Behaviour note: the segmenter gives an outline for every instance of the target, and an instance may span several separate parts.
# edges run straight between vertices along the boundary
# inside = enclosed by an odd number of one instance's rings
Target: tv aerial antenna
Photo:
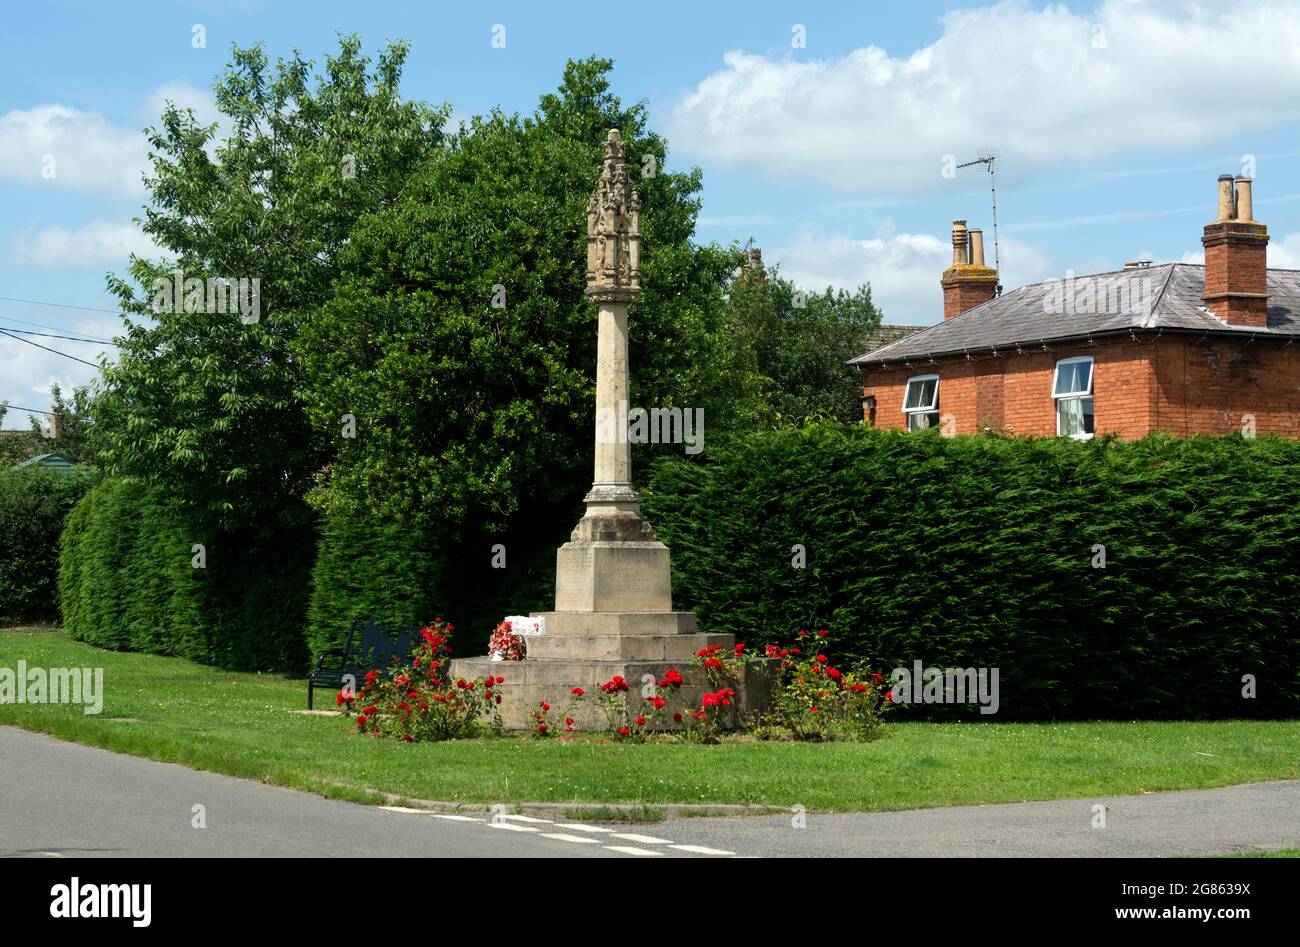
[[[992,221],[994,244],[995,268],[1000,276],[1000,256],[999,252],[996,195],[996,180],[995,163],[998,157],[995,152],[985,149],[977,159],[957,165],[958,169],[980,165],[984,165],[990,176],[992,208]],[[1002,293],[1000,282],[998,288],[998,294]]]

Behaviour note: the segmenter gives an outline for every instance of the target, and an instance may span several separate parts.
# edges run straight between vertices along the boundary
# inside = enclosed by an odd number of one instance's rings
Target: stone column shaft
[[[596,429],[593,491],[599,491],[603,487],[631,487],[631,459],[626,427],[629,379],[627,304],[602,301],[599,305],[596,380]]]

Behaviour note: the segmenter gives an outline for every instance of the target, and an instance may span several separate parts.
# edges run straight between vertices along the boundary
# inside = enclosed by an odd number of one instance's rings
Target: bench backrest
[[[377,669],[386,671],[390,668],[394,657],[403,660],[408,657],[419,632],[419,625],[393,634],[389,626],[377,624],[372,617],[363,628],[359,640],[350,634],[351,640],[345,662],[348,666],[366,670]]]

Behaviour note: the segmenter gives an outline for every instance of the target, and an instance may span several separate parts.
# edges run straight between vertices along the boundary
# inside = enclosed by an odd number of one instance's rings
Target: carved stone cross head
[[[640,197],[630,186],[624,150],[625,145],[617,129],[611,129],[603,145],[604,156],[602,169],[596,188],[587,205],[587,294],[598,300],[630,303],[640,291],[640,235],[639,231]]]

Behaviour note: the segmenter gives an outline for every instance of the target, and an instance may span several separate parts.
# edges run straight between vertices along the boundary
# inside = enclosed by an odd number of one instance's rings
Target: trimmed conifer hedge
[[[58,617],[57,579],[60,536],[67,516],[97,478],[93,473],[81,468],[67,470],[27,467],[0,470],[0,624],[56,621]]]
[[[698,612],[702,629],[735,634],[750,645],[789,641],[798,628],[826,628],[834,634],[836,660],[865,656],[880,670],[911,666],[1000,668],[1001,707],[996,719],[1165,718],[1298,716],[1300,703],[1300,442],[1274,438],[1152,436],[1139,441],[949,437],[823,424],[745,436],[713,438],[699,459],[665,458],[654,464],[645,494],[645,512],[673,553],[674,601]],[[911,706],[906,716],[973,714],[976,708]],[[1256,698],[1243,699],[1243,674],[1256,678]],[[806,568],[793,567],[796,544],[806,549]]]
[[[323,525],[313,574],[307,624],[309,648],[313,655],[343,646],[350,623],[371,619],[401,630],[441,616],[435,597],[435,583],[438,571],[436,558],[419,537],[393,523],[383,522],[362,513],[352,516],[328,516]]]
[[[307,664],[305,619],[309,573],[314,553],[314,530],[302,511],[293,511],[281,522],[263,529],[214,535],[195,525],[179,508],[165,501],[157,489],[127,480],[106,480],[88,493],[71,513],[64,530],[59,571],[59,595],[64,624],[70,636],[101,647],[180,656],[230,669],[302,672]],[[206,568],[194,568],[192,547],[198,542],[205,546]]]

